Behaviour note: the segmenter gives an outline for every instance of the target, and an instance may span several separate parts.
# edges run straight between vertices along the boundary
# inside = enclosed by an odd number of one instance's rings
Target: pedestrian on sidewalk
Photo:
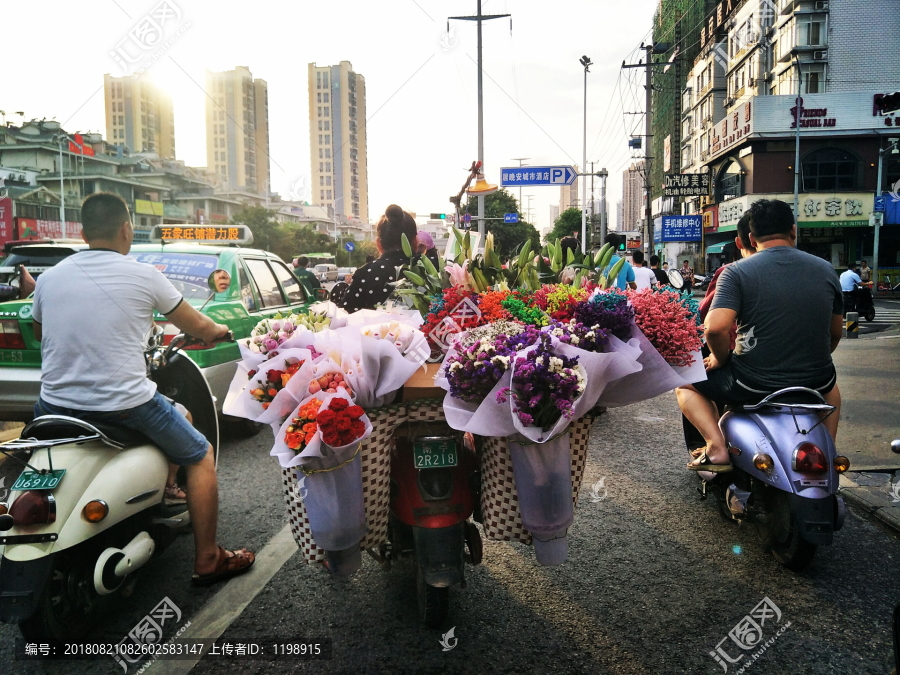
[[[671,286],[667,273],[663,270],[659,270],[659,257],[655,255],[650,257],[650,270],[653,272],[659,286]]]
[[[643,266],[644,260],[644,252],[637,250],[632,253],[632,258],[634,265],[634,270],[635,282],[637,290],[649,289],[657,283],[656,276],[651,269]]]
[[[863,260],[860,269],[858,273],[860,278],[863,283],[866,283],[872,281],[872,269],[868,265],[866,260]]]

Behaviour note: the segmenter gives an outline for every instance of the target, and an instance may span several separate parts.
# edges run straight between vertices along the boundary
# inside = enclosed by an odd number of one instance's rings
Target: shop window
[[[743,171],[741,166],[737,161],[732,159],[728,163],[719,173],[716,184],[716,200],[720,202],[743,195]]]
[[[803,160],[801,166],[803,192],[846,190],[858,189],[858,161],[856,157],[846,151],[835,148],[826,148],[809,153]]]

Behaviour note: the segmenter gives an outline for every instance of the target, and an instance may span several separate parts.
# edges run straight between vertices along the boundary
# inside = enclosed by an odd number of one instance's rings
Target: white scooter
[[[52,415],[39,417],[23,429],[20,439],[0,446],[9,461],[20,461],[27,466],[12,488],[12,504],[0,504],[0,543],[6,547],[0,564],[0,621],[17,622],[25,639],[36,642],[81,640],[86,636],[93,623],[87,619],[113,592],[131,593],[132,574],[167,547],[190,521],[185,507],[168,508],[163,501],[169,464],[164,454],[144,437],[125,442],[112,439],[110,433],[121,439],[121,431],[104,430],[73,418]],[[199,341],[179,334],[164,349],[161,330],[155,332],[145,353],[149,374],[161,393],[189,408],[196,428],[204,434],[217,453],[219,438],[214,398],[198,366],[178,350]]]

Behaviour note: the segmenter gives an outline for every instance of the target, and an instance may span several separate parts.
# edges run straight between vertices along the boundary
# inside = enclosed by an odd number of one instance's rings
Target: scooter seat
[[[33,439],[39,441],[45,441],[94,437],[112,447],[120,448],[150,442],[144,435],[138,432],[105,424],[92,424],[76,418],[59,415],[46,415],[36,418],[23,428],[20,438],[24,440]]]

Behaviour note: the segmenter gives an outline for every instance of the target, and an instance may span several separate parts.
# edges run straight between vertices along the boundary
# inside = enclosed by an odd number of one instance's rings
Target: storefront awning
[[[730,246],[735,246],[733,239],[732,241],[723,242],[711,245],[706,248],[706,254],[720,254],[724,252],[725,247]]]

